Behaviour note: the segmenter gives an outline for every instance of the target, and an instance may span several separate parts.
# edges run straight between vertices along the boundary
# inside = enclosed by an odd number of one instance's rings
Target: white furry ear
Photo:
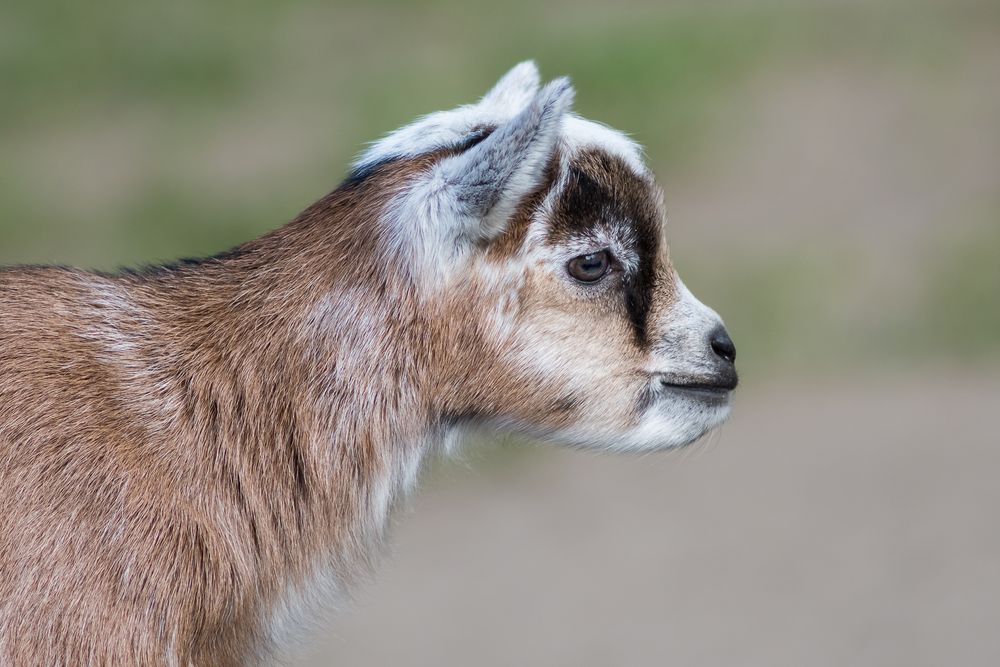
[[[498,112],[507,111],[508,115],[512,115],[523,109],[537,93],[540,85],[540,76],[536,64],[529,60],[520,63],[507,72],[480,101],[477,106],[481,108],[494,110]]]
[[[532,97],[520,113],[496,128],[487,138],[463,153],[446,159],[437,167],[443,193],[451,200],[464,228],[459,230],[459,235],[479,239],[492,238],[502,230],[521,199],[540,184],[546,165],[556,146],[563,116],[568,112],[575,92],[567,78],[560,78],[553,81]],[[523,64],[515,68],[488,95],[508,99],[514,96],[515,82],[524,82],[525,69]],[[507,79],[512,79],[503,89],[499,88]]]

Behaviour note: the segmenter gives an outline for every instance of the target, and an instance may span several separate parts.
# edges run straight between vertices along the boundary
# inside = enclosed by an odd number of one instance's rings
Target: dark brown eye
[[[586,283],[594,282],[598,280],[606,274],[610,266],[610,260],[608,251],[603,250],[598,252],[576,257],[569,261],[567,268],[570,275],[577,280]]]

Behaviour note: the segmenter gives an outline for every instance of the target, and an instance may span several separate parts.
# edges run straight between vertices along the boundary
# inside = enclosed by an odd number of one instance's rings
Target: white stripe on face
[[[656,324],[658,334],[651,348],[651,357],[646,370],[651,373],[671,374],[686,377],[695,377],[710,374],[715,366],[714,354],[708,342],[710,333],[722,324],[722,319],[715,311],[701,302],[694,296],[675,272],[673,278],[676,289],[676,300],[661,316]]]

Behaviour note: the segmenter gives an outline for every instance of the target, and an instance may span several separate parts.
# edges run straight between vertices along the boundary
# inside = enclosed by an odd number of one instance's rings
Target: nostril
[[[731,363],[735,362],[736,351],[735,346],[724,327],[720,326],[711,333],[710,341],[711,347],[715,354]]]

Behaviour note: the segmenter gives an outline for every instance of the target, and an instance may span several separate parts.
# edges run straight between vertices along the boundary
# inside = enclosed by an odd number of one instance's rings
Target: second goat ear
[[[500,233],[522,198],[538,187],[544,177],[545,169],[556,148],[562,120],[572,104],[574,92],[568,79],[560,78],[553,81],[532,97],[526,107],[510,120],[497,127],[488,137],[465,152],[444,160],[437,168],[440,185],[461,218],[459,234],[476,239],[489,239]]]
[[[526,107],[539,90],[540,84],[540,74],[534,62],[529,60],[516,65],[503,76],[498,81],[476,106],[492,113],[512,115]]]

